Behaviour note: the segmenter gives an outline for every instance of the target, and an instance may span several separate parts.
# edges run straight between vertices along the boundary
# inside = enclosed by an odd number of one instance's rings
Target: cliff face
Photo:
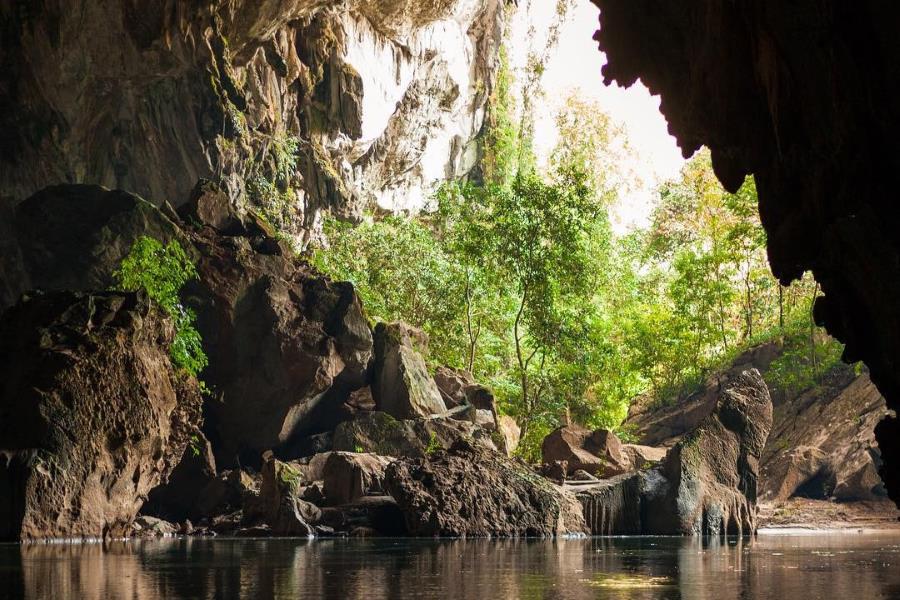
[[[51,0],[35,3],[0,4],[0,195],[19,201],[51,183],[84,182],[133,191],[158,203],[182,200],[200,177],[221,179],[236,205],[256,204],[273,221],[305,239],[324,207],[350,219],[372,204],[391,210],[419,207],[439,179],[468,172],[478,154],[474,139],[480,130],[504,21],[503,0],[390,0],[205,1],[188,3],[159,0]]]
[[[759,490],[760,500],[779,505],[794,495],[843,501],[884,499],[884,485],[878,474],[882,456],[872,430],[888,413],[884,399],[873,384],[867,372],[857,373],[849,365],[838,365],[821,376],[813,387],[798,392],[782,389],[773,383],[768,384],[774,406],[773,423],[759,460],[760,477]],[[776,342],[758,346],[739,356],[728,370],[712,375],[702,390],[665,406],[653,406],[638,402],[631,407],[626,423],[635,433],[641,444],[671,446],[692,429],[710,412],[722,381],[732,373],[752,367],[767,375],[771,365],[782,351]]]
[[[686,156],[705,144],[710,148],[716,173],[728,189],[736,189],[748,173],[755,176],[773,273],[786,283],[811,269],[825,294],[816,304],[816,318],[846,345],[846,361],[865,360],[872,378],[893,409],[900,400],[900,311],[896,302],[900,291],[900,214],[893,205],[896,192],[888,174],[896,172],[900,157],[896,143],[900,130],[900,112],[895,101],[900,91],[900,46],[895,39],[900,5],[888,2],[847,3],[836,0],[758,1],[692,0],[671,5],[652,0],[592,0],[601,9],[599,43],[608,58],[603,80],[628,86],[639,77],[653,93],[662,95],[661,107]],[[882,475],[895,500],[900,499],[900,424],[889,418],[878,425],[878,441],[886,460]]]

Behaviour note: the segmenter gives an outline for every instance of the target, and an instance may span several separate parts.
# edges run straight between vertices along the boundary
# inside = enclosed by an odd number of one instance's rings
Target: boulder
[[[424,333],[402,323],[397,322],[389,324],[379,323],[374,330],[374,354],[372,391],[378,411],[385,412],[398,419],[410,419],[446,413],[447,408],[433,379],[429,374],[422,354],[427,346],[427,338]]]
[[[739,373],[733,373],[724,381],[713,412],[674,446],[657,467],[624,474],[578,492],[588,527],[595,534],[694,535],[745,535],[754,533],[757,525],[757,492],[759,476],[758,465],[772,422],[772,405],[768,390],[758,371],[752,369]]]
[[[20,203],[8,214],[4,215],[5,225],[16,238],[7,240],[11,247],[0,256],[0,264],[7,263],[19,255],[24,271],[6,282],[8,288],[4,297],[0,297],[0,310],[14,303],[22,293],[32,289],[55,291],[71,290],[82,291],[109,289],[114,283],[113,274],[137,238],[144,235],[166,242],[175,238],[184,243],[185,237],[176,224],[153,205],[136,195],[95,185],[67,184],[47,187]]]
[[[445,366],[441,366],[436,369],[434,376],[435,383],[447,408],[452,408],[464,405],[468,402],[466,395],[466,388],[471,385],[475,385],[475,380],[469,372],[464,370]]]
[[[342,407],[352,391],[365,385],[373,340],[359,300],[350,283],[335,283],[314,273],[311,269],[285,255],[256,251],[245,237],[224,238],[209,228],[194,231],[191,238],[202,256],[197,263],[199,279],[186,288],[186,302],[197,312],[197,323],[210,363],[203,376],[222,399],[208,404],[208,429],[220,468],[238,465],[258,466],[261,453],[274,447],[283,456],[291,457],[309,435],[331,430],[345,417]]]
[[[225,235],[241,235],[247,233],[247,229],[240,214],[230,200],[226,192],[221,189],[216,183],[202,178],[195,186],[191,192],[188,202],[179,207],[178,214],[180,218],[194,225],[208,226]]]
[[[501,415],[498,424],[498,431],[503,439],[505,452],[509,457],[515,452],[519,444],[521,435],[521,430],[514,418],[507,415]]]
[[[142,514],[161,518],[175,522],[181,522],[187,519],[203,516],[197,511],[201,497],[212,482],[216,480],[217,472],[211,445],[202,433],[197,432],[190,440],[179,463],[173,470],[166,481],[151,491],[146,502],[141,510]]]
[[[497,450],[489,432],[468,421],[460,421],[446,417],[399,420],[384,412],[377,411],[372,413],[361,414],[355,419],[339,424],[334,433],[334,450],[353,452],[369,452],[383,456],[394,456],[421,457],[436,449],[447,449],[458,439],[468,439],[479,445],[492,450]]]
[[[196,380],[176,371],[170,362],[169,347],[175,333],[170,321],[142,295],[111,293],[35,292],[0,316],[0,449],[0,539],[74,538],[127,535],[146,496],[177,466],[200,422],[201,398]]]
[[[259,482],[248,473],[239,469],[221,472],[217,477],[205,485],[198,497],[195,505],[189,512],[198,520],[205,518],[212,518],[228,514],[243,508],[244,498],[254,493],[258,494]]]
[[[633,444],[623,444],[622,448],[625,455],[630,463],[632,468],[637,470],[649,468],[662,460],[667,453],[667,449],[663,448]]]
[[[387,465],[394,459],[369,453],[331,452],[324,468],[324,494],[327,501],[333,505],[350,504],[371,493],[383,492],[384,473]]]
[[[643,531],[663,534],[697,534],[714,535],[755,533],[757,513],[758,466],[772,423],[772,405],[767,386],[758,371],[751,369],[731,376],[723,385],[714,412],[671,449],[657,470],[667,481],[645,486],[645,495],[642,500],[647,518]]]
[[[541,447],[543,462],[548,464],[558,461],[566,461],[570,472],[577,470],[584,470],[591,474],[602,477],[621,474],[630,470],[632,466],[620,440],[613,432],[606,430],[591,431],[579,426],[564,426],[553,431],[544,440]]]
[[[313,534],[313,526],[321,519],[321,511],[314,505],[299,498],[302,474],[290,465],[276,459],[269,452],[265,459],[262,470],[262,479],[258,500],[259,504],[249,515],[245,505],[244,524],[254,524],[259,516],[269,525],[273,534],[283,536],[309,536]]]
[[[389,465],[385,477],[385,487],[400,507],[410,534],[418,536],[495,537],[550,536],[583,532],[585,528],[580,507],[575,497],[537,475],[524,463],[489,451],[462,440],[453,445],[449,451],[439,451],[427,457],[399,459]]]

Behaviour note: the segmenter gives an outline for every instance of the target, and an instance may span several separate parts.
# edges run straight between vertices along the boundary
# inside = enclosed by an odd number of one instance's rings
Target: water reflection
[[[761,536],[758,540],[718,542],[676,538],[598,538],[583,540],[452,541],[406,540],[228,540],[182,539],[77,545],[0,545],[0,597],[107,599],[276,597],[280,598],[488,598],[495,600],[526,598],[706,599],[783,598],[900,598],[900,537],[849,534],[840,536]]]

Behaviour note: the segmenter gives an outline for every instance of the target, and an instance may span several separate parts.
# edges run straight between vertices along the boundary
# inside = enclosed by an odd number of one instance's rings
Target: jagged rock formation
[[[181,202],[199,177],[215,178],[225,185],[233,202],[244,207],[247,199],[304,237],[314,226],[323,207],[351,219],[372,202],[390,210],[420,207],[435,184],[447,176],[462,175],[473,167],[478,154],[475,139],[481,128],[504,23],[502,0],[372,1],[291,0],[279,2],[205,0],[188,6],[157,0],[136,4],[130,0],[53,0],[24,6],[14,3],[0,6],[0,194],[20,201],[50,183],[90,183],[131,190],[155,201]]]
[[[402,323],[379,323],[374,329],[374,356],[372,392],[377,409],[399,419],[411,419],[446,413],[447,408],[435,382],[429,373],[423,355],[427,348],[427,336],[421,331]]]
[[[133,294],[64,292],[32,295],[4,313],[0,323],[0,449],[0,539],[27,539],[61,537],[100,537],[125,535],[150,490],[166,478],[182,456],[200,420],[201,398],[196,380],[175,372],[168,356],[174,331],[168,319],[144,298]]]
[[[197,312],[197,324],[211,365],[202,374],[221,397],[219,402],[208,403],[208,428],[220,467],[257,464],[263,450],[289,448],[305,436],[333,429],[342,417],[341,406],[351,392],[367,384],[367,370],[372,351],[372,336],[361,306],[351,284],[329,281],[292,257],[269,236],[228,235],[209,227],[190,228],[190,239],[199,256],[197,264],[198,280],[185,287],[186,303]]]
[[[96,186],[74,185],[51,187],[22,202],[7,215],[17,233],[15,251],[0,257],[4,271],[20,271],[19,277],[7,286],[17,295],[28,288],[89,290],[104,289],[113,283],[112,274],[139,235],[178,240],[197,263],[199,278],[185,289],[184,300],[197,314],[197,324],[211,365],[202,375],[218,399],[207,404],[207,432],[212,441],[219,469],[238,464],[259,465],[263,450],[288,448],[305,435],[331,430],[343,417],[342,404],[353,390],[365,386],[372,349],[372,335],[351,284],[330,282],[291,256],[261,221],[232,211],[226,195],[207,183],[197,187],[182,212],[184,221],[171,210],[168,215],[137,196]],[[217,231],[203,217],[223,228]]]
[[[599,42],[608,59],[603,80],[629,86],[639,77],[653,93],[662,95],[661,108],[686,156],[705,144],[710,148],[715,171],[728,189],[735,190],[749,173],[755,175],[772,270],[785,284],[811,269],[825,294],[816,302],[816,319],[846,345],[846,362],[866,361],[873,380],[894,410],[900,400],[900,313],[896,300],[900,294],[900,214],[894,206],[894,181],[886,175],[896,172],[900,157],[895,141],[900,133],[900,112],[895,101],[900,91],[900,48],[896,43],[895,25],[900,17],[900,6],[890,2],[852,4],[835,0],[805,0],[789,4],[777,0],[725,2],[720,0],[691,0],[666,9],[653,0],[592,0],[601,9]],[[894,500],[900,500],[900,423],[893,417],[880,423],[876,434],[886,463],[881,472]]]
[[[0,226],[10,233],[4,239],[5,250],[0,257],[0,273],[4,274],[3,287],[0,291],[0,310],[14,304],[22,293],[35,288],[54,290],[105,290],[114,283],[112,275],[139,235],[147,235],[162,241],[181,238],[177,225],[161,211],[138,196],[122,191],[111,191],[96,185],[61,185],[46,188],[0,216]]]
[[[440,451],[421,459],[401,459],[388,466],[384,485],[402,510],[410,534],[420,536],[493,537],[551,536],[585,531],[580,507],[574,497],[536,474],[525,464],[460,441],[448,451]]]
[[[463,421],[445,417],[399,420],[381,411],[360,414],[351,420],[342,422],[336,427],[333,440],[334,450],[371,452],[381,455],[403,457],[425,457],[430,449],[449,449],[457,440],[464,439],[490,450],[497,450],[497,446],[488,432],[469,421]]]
[[[884,496],[885,490],[877,471],[881,459],[873,428],[887,413],[885,402],[865,371],[857,374],[853,367],[841,364],[824,374],[813,387],[798,393],[770,384],[769,389],[774,405],[773,425],[760,461],[760,501],[780,503],[795,495],[838,500],[869,500]],[[641,443],[668,447],[694,428],[712,410],[721,381],[736,372],[750,368],[757,369],[768,377],[769,365],[782,354],[779,343],[767,343],[753,348],[736,358],[729,369],[711,376],[701,391],[664,406],[655,406],[639,403],[632,406],[626,424],[635,431]]]
[[[849,367],[841,366],[830,373],[820,385],[776,406],[774,426],[761,461],[761,500],[781,501],[795,495],[843,500],[870,500],[886,496],[886,491],[878,472],[880,453],[874,434],[874,427],[887,413],[884,399],[871,381],[867,373],[857,374]]]
[[[697,426],[676,443],[657,467],[618,476],[578,493],[589,530],[596,534],[730,535],[752,534],[756,530],[759,463],[772,423],[772,404],[767,387],[758,371],[752,369],[733,374],[723,381],[713,409]]]

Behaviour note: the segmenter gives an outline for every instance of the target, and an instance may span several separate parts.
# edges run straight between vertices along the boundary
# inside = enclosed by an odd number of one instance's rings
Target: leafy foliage
[[[157,303],[173,320],[176,332],[170,351],[173,363],[195,377],[207,366],[208,362],[202,347],[201,337],[195,326],[195,313],[180,302],[179,293],[185,283],[197,277],[196,269],[181,245],[174,240],[165,245],[151,237],[141,236],[134,243],[129,253],[122,261],[114,276],[120,289],[131,291],[144,290],[152,301]]]
[[[813,324],[811,306],[820,291],[809,276],[785,288],[770,274],[765,253],[766,237],[758,218],[756,188],[751,178],[734,194],[727,193],[715,178],[707,151],[687,163],[680,178],[662,185],[649,228],[614,236],[609,215],[625,185],[619,165],[628,151],[619,130],[596,106],[573,96],[557,119],[562,134],[545,173],[537,171],[524,127],[509,115],[502,78],[485,147],[482,182],[448,182],[437,192],[435,212],[412,217],[371,218],[358,228],[329,221],[325,228],[331,246],[314,251],[313,260],[325,273],[354,282],[370,314],[378,320],[403,320],[429,333],[433,363],[466,368],[495,392],[501,412],[514,416],[522,427],[521,455],[538,460],[541,439],[555,427],[573,422],[616,430],[628,440],[622,423],[634,398],[666,403],[694,390],[711,371],[724,367],[746,348],[764,341],[781,340],[785,350],[767,375],[771,384],[793,392],[812,386],[839,360],[842,347]]]

